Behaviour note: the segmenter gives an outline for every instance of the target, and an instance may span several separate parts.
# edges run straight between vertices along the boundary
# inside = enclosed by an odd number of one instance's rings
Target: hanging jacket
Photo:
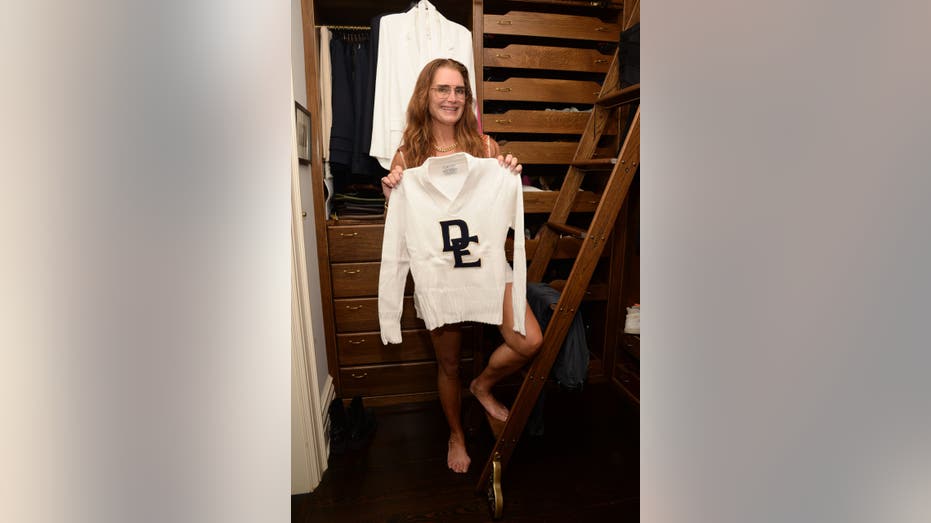
[[[568,332],[550,373],[561,386],[570,389],[581,388],[587,378],[589,359],[589,354],[581,312],[577,312],[573,319]],[[553,313],[550,305],[558,302],[561,293],[544,283],[528,283],[527,288],[527,302],[544,333]]]

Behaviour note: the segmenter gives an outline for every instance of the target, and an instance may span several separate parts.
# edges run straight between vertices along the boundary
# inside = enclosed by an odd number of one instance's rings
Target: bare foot
[[[470,391],[493,418],[503,422],[507,421],[509,413],[508,409],[494,398],[490,391],[479,388],[476,384],[476,379],[470,383]]]
[[[447,463],[449,468],[455,472],[460,473],[466,473],[471,461],[467,453],[464,441],[461,436],[457,437],[451,435],[448,445],[448,452]]]

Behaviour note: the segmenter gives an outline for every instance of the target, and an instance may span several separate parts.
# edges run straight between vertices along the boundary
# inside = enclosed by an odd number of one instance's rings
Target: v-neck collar
[[[479,174],[479,170],[473,167],[477,159],[465,152],[459,152],[446,156],[428,158],[422,166],[423,174],[415,177],[436,205],[452,214],[458,213],[468,200],[476,188],[475,179]],[[467,172],[462,186],[456,195],[450,199],[434,182],[430,173],[430,164],[448,160],[452,161],[457,157],[464,157],[467,165]]]

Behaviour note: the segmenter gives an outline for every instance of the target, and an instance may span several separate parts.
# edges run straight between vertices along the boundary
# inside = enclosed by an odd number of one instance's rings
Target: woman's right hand
[[[381,178],[381,182],[383,191],[386,201],[389,199],[391,191],[400,183],[403,176],[403,168],[399,165],[395,165],[387,176]]]

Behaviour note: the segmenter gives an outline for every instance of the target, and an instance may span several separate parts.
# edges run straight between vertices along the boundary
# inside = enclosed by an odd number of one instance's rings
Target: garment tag
[[[430,170],[433,175],[441,174],[447,176],[451,176],[459,174],[465,174],[468,170],[468,159],[463,155],[458,154],[447,157],[440,157],[434,158],[430,165]]]

